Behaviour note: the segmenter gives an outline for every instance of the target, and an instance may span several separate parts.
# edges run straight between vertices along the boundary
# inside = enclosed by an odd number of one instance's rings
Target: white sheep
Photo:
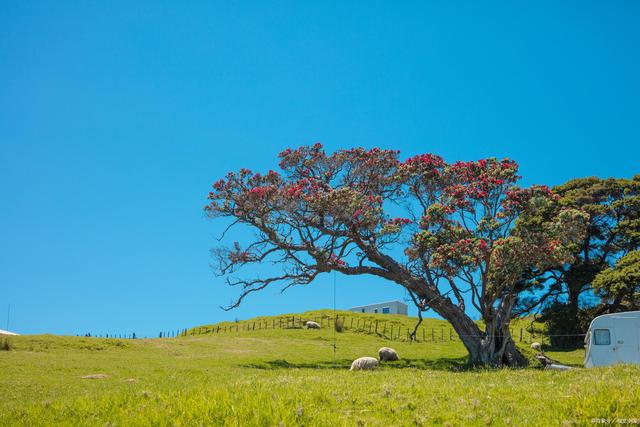
[[[316,322],[312,321],[308,321],[304,323],[306,324],[304,325],[308,328],[306,329],[319,329],[322,327]]]
[[[540,343],[536,342],[535,342],[531,344],[531,348],[538,351],[541,351],[542,347]]]
[[[380,361],[395,361],[399,360],[399,357],[397,353],[394,349],[387,347],[383,347],[378,350],[378,353]]]
[[[352,371],[361,370],[372,370],[377,368],[379,364],[378,359],[371,357],[360,357],[352,362],[350,370]]]

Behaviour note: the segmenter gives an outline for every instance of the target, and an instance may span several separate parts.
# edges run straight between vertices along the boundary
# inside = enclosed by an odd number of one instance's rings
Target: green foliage
[[[566,348],[582,348],[584,344],[584,335],[588,329],[590,323],[593,318],[593,309],[575,307],[571,305],[555,302],[544,309],[542,319],[546,324],[547,330],[547,334],[551,336],[551,344],[553,347]]]
[[[640,300],[640,251],[632,251],[617,261],[614,267],[609,268],[598,274],[593,282],[593,286],[597,293],[607,301],[615,302],[616,307],[614,309],[624,308],[634,310],[638,309],[638,303]]]

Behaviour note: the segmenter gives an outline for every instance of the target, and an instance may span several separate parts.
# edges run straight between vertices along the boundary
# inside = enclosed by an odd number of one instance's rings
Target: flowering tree
[[[582,235],[585,218],[579,210],[563,209],[552,219],[539,220],[539,215],[530,215],[556,202],[556,196],[545,186],[518,187],[517,164],[510,160],[489,159],[472,162],[447,163],[440,157],[430,154],[415,156],[401,163],[398,151],[357,148],[326,154],[321,144],[283,151],[280,155],[282,173],[271,171],[263,175],[243,169],[215,183],[205,210],[210,217],[227,217],[233,220],[231,225],[244,224],[258,231],[254,241],[214,251],[219,263],[219,273],[227,276],[228,284],[241,287],[239,299],[228,308],[237,307],[247,295],[275,283],[288,287],[312,282],[320,273],[335,271],[348,275],[372,275],[384,278],[405,288],[421,309],[431,309],[450,322],[467,349],[472,363],[493,366],[526,364],[508,333],[512,308],[520,290],[516,284],[524,269],[545,267],[567,261],[569,253],[566,248]],[[282,265],[282,274],[266,278],[230,278],[240,269],[253,264],[273,261]],[[483,329],[470,317],[468,303],[480,314],[484,324]],[[399,212],[393,218],[388,212]]]

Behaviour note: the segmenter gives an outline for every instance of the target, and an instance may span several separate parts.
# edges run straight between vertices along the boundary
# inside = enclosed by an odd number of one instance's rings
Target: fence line
[[[290,316],[262,320],[244,321],[224,325],[204,326],[182,330],[177,334],[167,336],[160,333],[160,337],[190,336],[250,332],[257,330],[280,329],[303,329],[305,321],[314,321],[322,327],[335,327],[336,320],[340,322],[340,327],[345,330],[372,335],[391,341],[410,341],[420,343],[433,343],[451,341],[460,341],[460,338],[473,335],[460,335],[451,327],[427,327],[419,326],[412,341],[411,336],[416,326],[408,327],[393,321],[364,319],[359,317],[349,316]],[[575,337],[574,344],[586,334],[548,334],[542,331],[521,327],[519,328],[510,328],[510,336],[515,342],[528,343],[539,341],[543,344],[555,344],[561,347],[554,339],[560,337]]]
[[[433,343],[451,341],[460,341],[461,337],[474,336],[472,335],[458,335],[451,326],[430,327],[420,326],[415,331],[415,337],[411,337],[416,326],[404,326],[395,321],[382,320],[378,319],[374,320],[352,316],[297,316],[296,315],[262,320],[239,321],[222,325],[204,326],[163,331],[159,332],[158,338],[171,338],[189,336],[251,332],[258,330],[293,329],[304,329],[306,321],[314,321],[324,328],[335,328],[338,321],[340,329],[376,336],[391,341],[400,341],[422,343]],[[521,328],[510,328],[510,336],[516,342],[528,344],[538,341],[543,345],[548,344],[554,347],[574,347],[581,342],[586,334],[550,334],[534,329],[519,327]],[[94,335],[88,333],[81,336],[90,337],[126,339],[137,339],[136,333]]]

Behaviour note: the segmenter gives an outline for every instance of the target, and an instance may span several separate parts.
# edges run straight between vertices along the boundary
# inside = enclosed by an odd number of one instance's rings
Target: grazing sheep
[[[305,324],[305,325],[307,328],[308,329],[320,329],[321,327],[317,322],[311,321],[307,321]]]
[[[394,349],[387,347],[383,347],[378,350],[378,353],[380,361],[395,361],[399,360],[399,357],[397,353]]]
[[[372,370],[378,367],[379,363],[378,360],[372,357],[362,357],[353,361],[350,370],[354,371],[359,370]]]
[[[531,344],[531,348],[538,351],[541,351],[542,347],[540,343],[536,342],[535,342]]]

